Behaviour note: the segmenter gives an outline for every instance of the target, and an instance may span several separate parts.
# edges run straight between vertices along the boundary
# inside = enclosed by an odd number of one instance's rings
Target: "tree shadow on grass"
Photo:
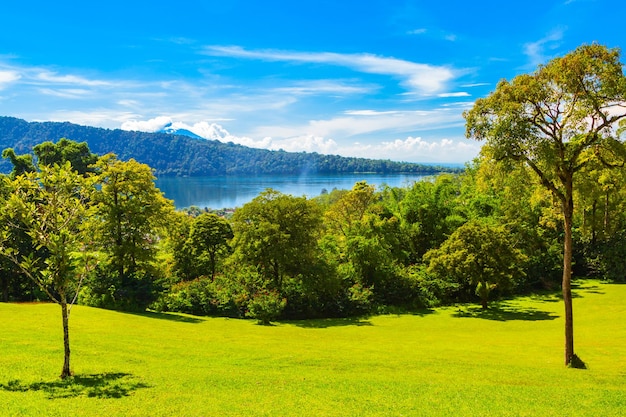
[[[333,327],[350,326],[374,326],[369,320],[365,318],[353,317],[347,318],[336,318],[318,319],[314,319],[289,322],[297,327],[306,328],[311,328],[320,329]]]
[[[122,398],[130,395],[135,391],[142,388],[148,388],[149,386],[127,373],[103,373],[100,374],[75,375],[65,379],[59,379],[49,382],[39,382],[27,384],[17,380],[12,380],[5,383],[0,383],[0,390],[13,392],[42,391],[47,395],[49,399],[69,398],[73,398],[82,396],[96,398]]]
[[[184,323],[189,323],[196,324],[204,322],[206,320],[201,318],[192,316],[183,315],[176,313],[169,313],[157,312],[149,310],[144,311],[146,312],[123,312],[123,313],[135,315],[143,317],[157,319],[166,320]]]
[[[510,321],[514,320],[531,321],[553,320],[559,317],[553,313],[528,307],[513,306],[505,302],[493,303],[487,310],[483,309],[479,306],[466,306],[459,308],[457,312],[453,314],[454,317],[463,318],[478,318],[499,321]]]

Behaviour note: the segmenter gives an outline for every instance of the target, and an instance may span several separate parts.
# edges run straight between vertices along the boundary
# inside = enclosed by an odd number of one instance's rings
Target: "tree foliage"
[[[521,251],[510,244],[508,233],[502,226],[491,225],[481,221],[471,220],[455,230],[450,236],[439,248],[430,250],[424,257],[429,264],[429,272],[443,278],[451,278],[463,287],[469,284],[480,298],[484,310],[488,307],[489,295],[495,289],[502,291],[511,288],[514,281],[524,274],[521,265],[525,262],[525,258]]]
[[[212,279],[216,278],[215,277],[218,261],[230,252],[229,240],[233,238],[233,232],[229,223],[223,218],[213,213],[202,213],[192,221],[189,237],[186,242],[186,247],[182,250],[187,250],[195,260],[198,272],[196,276],[207,275]]]
[[[121,161],[110,155],[100,159],[98,163],[99,174],[97,178],[100,186],[93,196],[94,208],[94,216],[90,224],[94,239],[100,252],[106,255],[106,260],[101,265],[89,291],[85,296],[90,304],[119,308],[127,308],[144,309],[152,300],[158,275],[154,267],[157,251],[157,245],[162,235],[165,235],[165,227],[173,210],[173,204],[165,199],[154,183],[154,177],[150,168],[133,160]]]

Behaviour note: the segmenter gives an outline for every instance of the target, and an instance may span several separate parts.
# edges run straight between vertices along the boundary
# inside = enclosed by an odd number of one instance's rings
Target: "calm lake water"
[[[254,198],[267,188],[271,188],[286,194],[298,196],[316,197],[325,190],[329,192],[335,188],[340,189],[351,189],[356,182],[365,180],[369,184],[378,187],[385,185],[396,187],[408,186],[425,176],[397,174],[391,175],[369,174],[351,174],[349,175],[317,175],[295,176],[257,176],[191,177],[164,177],[156,179],[156,186],[164,193],[166,198],[173,200],[176,207],[181,208],[195,206],[216,209],[240,207]]]

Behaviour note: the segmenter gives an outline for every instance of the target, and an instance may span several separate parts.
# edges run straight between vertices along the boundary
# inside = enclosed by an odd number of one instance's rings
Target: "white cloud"
[[[4,88],[6,84],[7,85],[10,84],[20,79],[21,75],[16,71],[8,70],[4,71],[0,71],[0,89]]]
[[[329,154],[336,153],[339,148],[337,143],[332,139],[327,139],[319,136],[309,135],[301,135],[303,136],[294,137],[281,140],[272,140],[271,145],[268,149],[277,150],[281,149],[290,152],[300,152],[304,151],[309,152],[316,152],[324,154]]]
[[[47,114],[44,120],[37,117],[32,118],[33,121],[48,121],[69,122],[81,125],[89,126],[93,126],[105,128],[119,128],[120,124],[136,118],[136,114],[129,112],[123,112],[107,109],[96,109],[89,111],[80,111],[60,110]]]
[[[325,94],[340,95],[362,94],[369,93],[378,88],[374,86],[357,85],[352,83],[333,80],[314,80],[312,81],[303,81],[297,82],[290,86],[286,87],[279,87],[272,90],[277,93],[284,93],[298,95]]]
[[[546,63],[552,56],[546,54],[546,49],[553,50],[559,47],[564,34],[563,29],[556,29],[545,37],[537,41],[524,44],[524,54],[528,57],[529,61],[528,67],[533,68],[534,69],[537,65]]]
[[[83,89],[59,89],[41,88],[38,90],[41,94],[63,98],[74,99],[82,98],[86,95],[91,91]]]
[[[96,80],[90,80],[86,78],[78,76],[72,75],[58,75],[54,72],[42,72],[36,75],[36,79],[50,83],[61,84],[71,84],[75,85],[95,87],[96,86],[107,86],[112,84],[108,81]]]
[[[418,63],[389,57],[383,57],[367,53],[353,54],[343,54],[328,52],[302,52],[271,50],[247,50],[238,46],[209,46],[204,48],[204,54],[212,56],[222,56],[269,61],[322,64],[346,67],[358,71],[371,74],[386,75],[400,78],[405,86],[411,90],[425,94],[431,94],[443,90],[446,86],[456,75],[454,70],[448,67]]]
[[[349,110],[345,112],[344,113],[344,114],[357,116],[375,116],[388,115],[399,114],[402,112],[396,111],[387,111],[365,110]]]
[[[129,120],[124,122],[121,126],[121,130],[135,131],[152,132],[156,132],[163,129],[167,126],[172,125],[172,118],[165,116],[160,116],[146,121],[134,120]]]
[[[260,126],[252,131],[252,136],[290,137],[300,136],[304,133],[310,135],[324,137],[345,138],[355,136],[371,135],[378,132],[378,137],[382,133],[405,132],[409,131],[437,129],[447,127],[463,126],[464,122],[462,115],[462,108],[451,106],[438,108],[431,110],[405,110],[377,111],[369,109],[361,110],[350,110],[339,116],[327,119],[312,120],[303,125]]]
[[[217,140],[225,143],[229,142],[255,148],[274,150],[284,150],[290,152],[315,152],[323,154],[335,154],[368,158],[385,159],[418,162],[465,162],[471,160],[477,155],[481,144],[463,139],[459,140],[443,139],[432,141],[426,141],[419,137],[410,136],[404,140],[399,139],[374,143],[370,141],[364,142],[339,143],[329,135],[321,135],[309,133],[302,133],[311,125],[288,128],[273,128],[274,135],[252,135],[261,139],[245,136],[232,135],[226,128],[216,123],[201,122],[193,124],[175,121],[171,117],[161,116],[146,121],[134,120],[127,120],[122,125],[122,129],[155,132],[166,128],[184,129],[206,139]],[[351,112],[358,115],[351,120],[359,119],[366,120],[379,116],[385,117],[392,113],[396,115],[405,116],[404,112],[377,112],[369,110]]]
[[[433,141],[426,141],[419,137],[409,137],[404,140],[398,139],[391,141],[373,145],[356,147],[350,150],[355,155],[365,156],[375,154],[379,158],[416,162],[440,162],[461,163],[469,161],[478,155],[480,148],[480,144],[463,139],[459,140],[446,139],[446,138]]]
[[[437,96],[442,98],[459,97],[469,97],[470,95],[469,93],[465,92],[454,92],[450,93],[442,93],[437,95]]]
[[[408,31],[407,34],[412,35],[418,35],[423,34],[427,32],[427,29],[425,28],[418,28],[420,29],[416,29]]]
[[[489,83],[471,83],[469,84],[464,84],[459,87],[464,88],[469,88],[476,87],[487,86],[491,84]]]

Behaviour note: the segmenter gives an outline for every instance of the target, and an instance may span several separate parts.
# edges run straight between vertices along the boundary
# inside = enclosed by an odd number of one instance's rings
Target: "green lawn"
[[[77,306],[71,312],[70,325],[74,379],[67,383],[57,378],[62,366],[62,338],[60,308],[50,304],[0,304],[0,416],[375,416],[623,416],[626,412],[626,286],[591,282],[576,289],[574,301],[576,352],[589,365],[587,371],[564,368],[562,304],[556,296],[537,296],[502,302],[485,313],[475,306],[450,307],[413,315],[385,315],[366,319],[324,320],[280,323],[274,326],[259,326],[252,321],[159,314],[134,315]]]

